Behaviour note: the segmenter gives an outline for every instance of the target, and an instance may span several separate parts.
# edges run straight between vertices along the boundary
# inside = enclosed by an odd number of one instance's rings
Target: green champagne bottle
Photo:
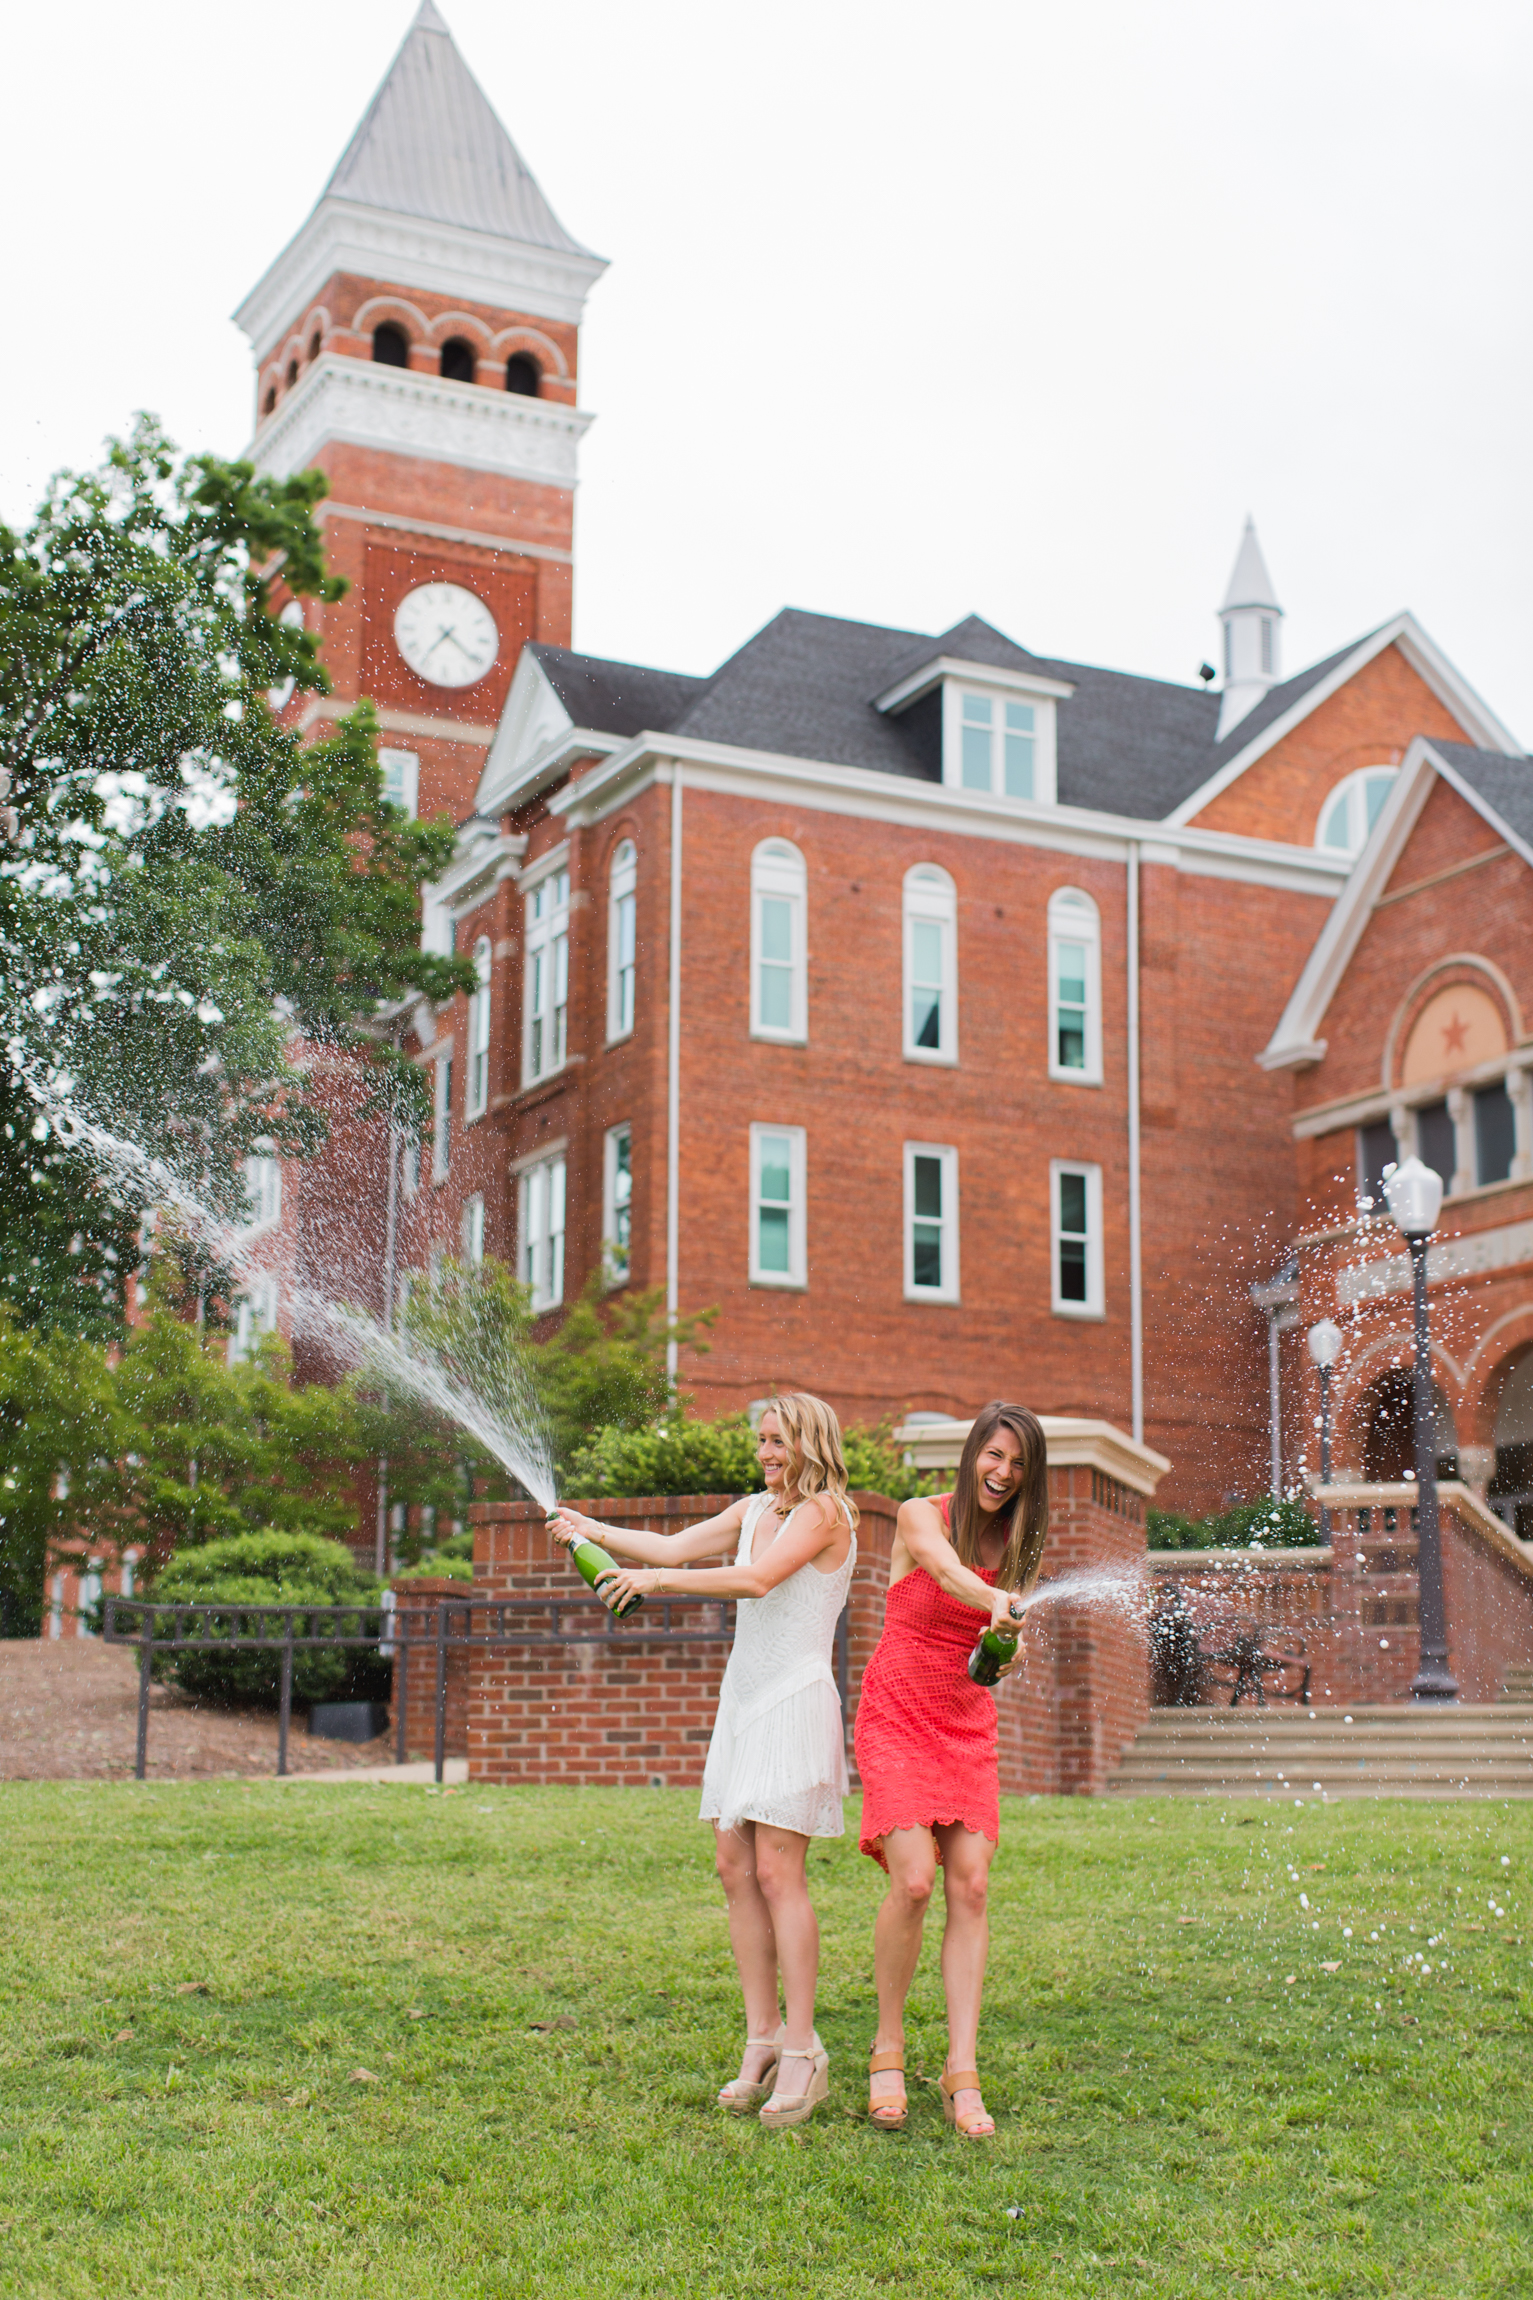
[[[993,1686],[998,1682],[1001,1670],[1015,1656],[1018,1640],[1016,1635],[1008,1635],[993,1626],[988,1626],[968,1658],[967,1669],[971,1680],[981,1686]]]
[[[568,1553],[572,1562],[585,1582],[594,1589],[599,1579],[616,1570],[616,1562],[610,1554],[591,1540],[581,1537],[573,1542]],[[643,1597],[636,1592],[612,1610],[615,1619],[622,1620],[642,1605]]]

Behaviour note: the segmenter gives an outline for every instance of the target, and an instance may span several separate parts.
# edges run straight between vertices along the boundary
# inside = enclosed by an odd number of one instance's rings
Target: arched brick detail
[[[1402,1058],[1414,1025],[1430,999],[1443,990],[1459,985],[1473,988],[1491,997],[1500,1011],[1509,1046],[1518,1046],[1524,1036],[1520,1007],[1514,989],[1502,970],[1490,961],[1471,953],[1456,953],[1435,962],[1417,978],[1395,1012],[1385,1038],[1381,1077],[1385,1092],[1397,1091]]]
[[[393,320],[403,325],[413,345],[431,343],[431,323],[420,308],[394,293],[371,297],[359,308],[351,323],[352,330],[368,337],[383,320]]]
[[[551,338],[524,324],[517,324],[502,330],[491,339],[492,347],[497,357],[504,360],[517,350],[526,351],[537,360],[544,372],[553,374],[563,381],[569,380],[568,363],[559,347]]]
[[[1338,1468],[1356,1469],[1361,1466],[1369,1419],[1367,1403],[1380,1376],[1391,1371],[1410,1371],[1414,1365],[1413,1328],[1404,1324],[1378,1336],[1361,1352],[1348,1362],[1333,1403],[1334,1450]],[[1467,1397],[1465,1371],[1451,1355],[1434,1340],[1431,1347],[1432,1373],[1452,1413],[1458,1442],[1465,1443],[1463,1427]]]
[[[1461,1434],[1461,1442],[1492,1447],[1501,1386],[1506,1375],[1533,1347],[1533,1303],[1528,1303],[1498,1320],[1479,1342],[1467,1372],[1465,1429]]]
[[[453,337],[470,336],[487,349],[492,347],[494,340],[488,327],[482,320],[462,311],[450,311],[435,318],[429,324],[429,340],[435,343],[443,343]]]

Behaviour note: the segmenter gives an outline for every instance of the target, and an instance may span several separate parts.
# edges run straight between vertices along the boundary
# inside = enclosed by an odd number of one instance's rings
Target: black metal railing
[[[407,1701],[411,1653],[434,1654],[434,1772],[438,1784],[444,1779],[448,1653],[454,1650],[511,1649],[558,1650],[576,1646],[611,1646],[621,1651],[676,1642],[707,1645],[733,1644],[732,1601],[665,1595],[646,1599],[640,1626],[619,1624],[590,1592],[573,1595],[498,1600],[443,1598],[414,1602],[397,1595],[393,1606],[329,1607],[218,1603],[192,1604],[109,1596],[103,1603],[103,1642],[137,1645],[140,1654],[135,1778],[145,1779],[150,1695],[156,1657],[175,1653],[266,1650],[280,1652],[277,1775],[286,1776],[295,1655],[309,1650],[371,1648],[394,1660],[395,1764],[407,1763]],[[844,1715],[848,1689],[848,1628],[844,1608],[834,1634],[834,1669]],[[676,1625],[676,1614],[712,1616],[712,1626]],[[487,1624],[476,1632],[475,1616]]]

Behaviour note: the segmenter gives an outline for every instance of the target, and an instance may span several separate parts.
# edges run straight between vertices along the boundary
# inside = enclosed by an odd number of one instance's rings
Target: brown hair
[[[1048,1523],[1047,1443],[1041,1423],[1030,1410],[1002,1401],[990,1401],[975,1418],[961,1455],[950,1505],[951,1538],[961,1562],[972,1569],[978,1567],[981,1535],[988,1522],[979,1502],[977,1464],[980,1453],[1002,1426],[1017,1439],[1021,1452],[1021,1481],[1007,1520],[998,1513],[988,1521],[993,1530],[1005,1530],[1006,1546],[997,1575],[997,1587],[1020,1590],[1029,1587],[1039,1571]]]
[[[788,1469],[785,1484],[785,1499],[795,1504],[827,1493],[835,1503],[843,1504],[854,1529],[859,1516],[847,1493],[847,1474],[838,1419],[832,1408],[811,1393],[789,1393],[769,1399],[762,1411],[774,1414],[788,1450]]]

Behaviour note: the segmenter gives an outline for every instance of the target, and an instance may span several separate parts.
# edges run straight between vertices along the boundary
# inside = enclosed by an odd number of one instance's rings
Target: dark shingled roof
[[[1221,699],[1217,692],[1034,655],[972,615],[937,637],[785,608],[706,680],[644,671],[540,646],[533,650],[578,724],[626,736],[648,729],[759,751],[941,781],[940,701],[935,691],[893,714],[876,710],[874,699],[940,656],[1029,673],[1071,686],[1057,713],[1057,789],[1060,802],[1146,821],[1162,821],[1350,654],[1348,648],[1277,686],[1218,744],[1216,735]]]
[[[529,648],[576,726],[627,738],[646,730],[667,731],[707,682],[700,678],[587,656],[548,644],[534,644]]]
[[[1511,833],[1526,846],[1533,847],[1533,758],[1502,754],[1433,738],[1431,748],[1473,788]]]

